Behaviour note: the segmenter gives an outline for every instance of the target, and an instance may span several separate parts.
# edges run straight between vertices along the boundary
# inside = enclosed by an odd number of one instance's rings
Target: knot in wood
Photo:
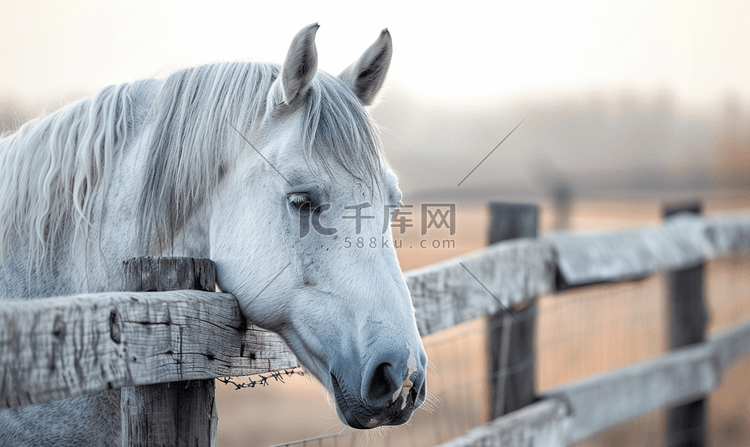
[[[63,316],[58,314],[55,318],[53,325],[53,330],[52,332],[53,336],[60,340],[64,340],[66,333],[66,325],[64,321]]]
[[[120,344],[121,342],[121,331],[122,331],[120,318],[119,314],[115,308],[110,313],[109,317],[109,321],[110,337],[115,343]]]

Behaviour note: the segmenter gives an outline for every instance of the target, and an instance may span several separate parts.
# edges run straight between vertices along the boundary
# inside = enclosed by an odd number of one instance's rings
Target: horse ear
[[[308,88],[311,81],[316,74],[317,66],[317,52],[315,44],[315,36],[319,26],[316,22],[302,29],[293,39],[281,71],[281,81],[282,91],[284,96],[283,100],[286,105],[290,104],[296,99],[304,95]]]
[[[338,77],[347,83],[364,105],[370,105],[375,98],[383,83],[390,64],[392,53],[392,43],[390,34],[387,29],[384,29],[375,43],[368,48],[357,61],[344,70]]]

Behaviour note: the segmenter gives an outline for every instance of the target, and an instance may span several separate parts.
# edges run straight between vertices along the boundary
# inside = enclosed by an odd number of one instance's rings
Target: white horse
[[[384,80],[392,55],[391,37],[386,29],[352,66],[336,77],[317,70],[316,23],[296,34],[283,66],[259,63],[219,63],[181,70],[164,80],[147,80],[105,88],[94,97],[77,102],[41,120],[31,122],[0,142],[0,298],[21,299],[113,290],[120,286],[121,261],[135,256],[152,255],[208,257],[216,262],[220,288],[236,296],[246,318],[281,335],[307,370],[334,395],[339,418],[351,427],[363,429],[404,423],[424,400],[426,356],[417,330],[410,295],[401,273],[388,226],[401,194],[381,152],[373,124],[364,106],[371,104]],[[112,392],[0,411],[0,445],[118,445],[119,402]]]

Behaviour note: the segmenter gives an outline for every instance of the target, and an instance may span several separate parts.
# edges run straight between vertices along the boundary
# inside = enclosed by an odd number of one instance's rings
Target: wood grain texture
[[[551,292],[554,285],[555,266],[552,245],[546,241],[519,239],[491,246],[467,256],[405,274],[415,309],[418,328],[422,336],[445,329],[469,320],[499,312],[505,307],[509,307],[539,295]]]
[[[123,280],[122,291],[139,292],[184,290],[198,290],[212,292],[216,291],[216,267],[213,261],[203,258],[175,257],[138,257],[123,261]]]
[[[216,436],[218,425],[218,415],[215,399],[215,380],[192,380],[123,388],[121,406],[122,437],[121,442],[122,447],[139,446],[187,446],[196,447],[216,445]]]
[[[25,301],[5,301],[0,309],[0,409],[76,396],[80,394],[134,385],[254,374],[298,366],[296,358],[277,335],[246,324],[235,298],[231,294],[197,291],[176,291],[172,292],[120,292],[62,297]]]
[[[126,447],[154,446],[175,447],[180,446],[215,447],[218,424],[218,413],[216,407],[214,378],[132,386],[120,388],[120,404],[121,446]],[[127,291],[142,292],[153,291],[196,290],[211,292],[216,291],[216,265],[209,259],[181,257],[138,257],[123,262],[123,288]]]
[[[704,261],[734,253],[747,253],[750,249],[750,215],[728,217],[724,216],[705,218],[682,214],[669,219],[661,226],[636,231],[595,234],[555,234],[548,238],[556,249],[558,266],[567,284],[578,285],[643,277],[658,271],[679,270],[697,265]]]

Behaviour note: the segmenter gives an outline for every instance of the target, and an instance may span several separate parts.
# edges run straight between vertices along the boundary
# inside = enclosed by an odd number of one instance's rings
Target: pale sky
[[[431,2],[379,1],[358,5],[352,2],[276,2],[224,1],[196,2],[171,0],[139,1],[68,0],[64,1],[0,0],[0,98],[12,97],[26,103],[63,101],[93,93],[104,86],[154,76],[162,77],[179,68],[220,60],[254,60],[282,62],[292,36],[302,27],[317,20],[321,25],[318,35],[319,68],[336,74],[359,56],[385,26],[391,31],[395,47],[389,80],[390,85],[438,101],[462,101],[470,105],[532,97],[536,99],[595,91],[606,94],[629,90],[647,94],[669,89],[681,103],[696,107],[715,102],[731,92],[750,103],[750,2],[746,1],[506,1],[484,2],[475,1]]]

